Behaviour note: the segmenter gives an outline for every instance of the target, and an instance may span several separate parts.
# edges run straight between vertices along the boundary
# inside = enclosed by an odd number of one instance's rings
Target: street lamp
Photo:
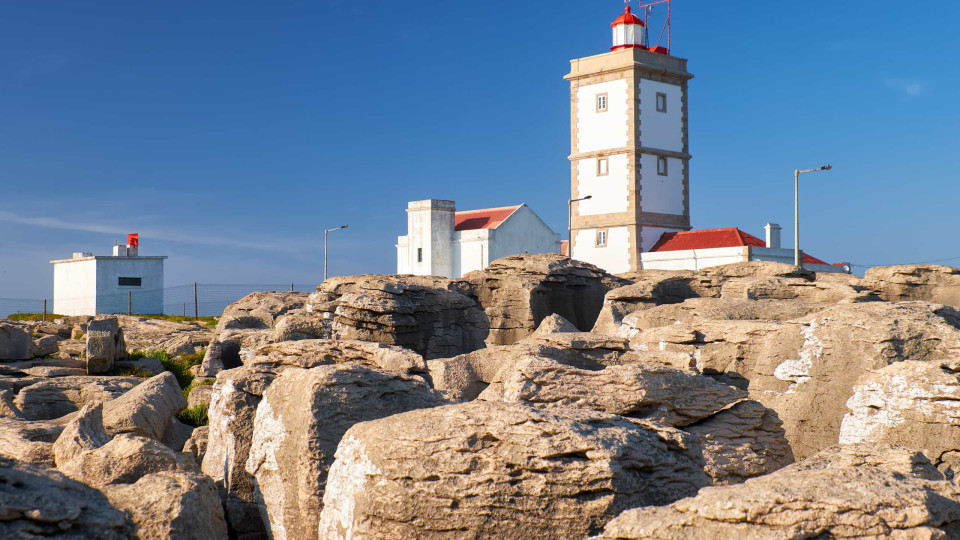
[[[331,232],[343,229],[347,229],[348,225],[342,225],[342,226],[330,229],[325,230],[324,235],[324,282],[327,278],[327,242],[328,234]]]
[[[800,254],[799,241],[799,176],[802,174],[823,171],[830,171],[833,167],[830,165],[826,165],[816,169],[802,170],[795,170],[795,266],[802,267],[803,266]]]
[[[592,195],[588,195],[582,198],[572,199],[568,200],[568,257],[572,260],[572,245],[573,247],[572,238],[572,203],[580,201],[592,199]]]

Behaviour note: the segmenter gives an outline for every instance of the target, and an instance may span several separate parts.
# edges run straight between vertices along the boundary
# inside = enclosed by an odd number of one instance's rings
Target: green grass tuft
[[[200,404],[194,407],[185,409],[176,415],[177,419],[184,423],[194,427],[198,427],[208,425],[208,406],[205,404]]]
[[[130,360],[136,360],[151,357],[158,359],[166,370],[172,372],[175,376],[185,396],[188,395],[189,391],[192,387],[194,376],[190,371],[191,367],[198,365],[202,363],[205,352],[204,350],[191,354],[186,354],[177,356],[171,358],[166,351],[158,350],[150,351],[135,351],[129,354]]]
[[[149,378],[155,376],[152,372],[138,368],[123,368],[115,371],[112,375],[119,376],[131,376],[141,378]]]
[[[16,321],[34,321],[39,322],[43,321],[44,315],[41,313],[20,313],[16,314],[10,314],[6,319]],[[67,316],[49,313],[45,315],[47,322],[57,318],[64,318]]]

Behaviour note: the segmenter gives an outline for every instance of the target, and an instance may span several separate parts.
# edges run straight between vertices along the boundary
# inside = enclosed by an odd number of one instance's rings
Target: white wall
[[[650,154],[641,154],[641,209],[645,212],[651,212],[664,214],[683,215],[684,211],[683,176],[683,161],[679,159],[668,159],[667,169],[668,175],[663,177],[658,174],[658,157]]]
[[[640,116],[641,146],[651,148],[679,152],[683,152],[682,121],[682,90],[680,86],[642,79],[639,84],[640,94]],[[667,112],[658,112],[656,108],[656,93],[665,93],[667,97]]]
[[[573,259],[591,263],[611,273],[622,273],[630,271],[630,264],[629,257],[631,240],[628,227],[608,227],[607,245],[603,247],[596,247],[596,229],[584,229],[576,231],[575,244],[573,251]]]
[[[770,261],[793,265],[795,261],[795,254],[793,250],[784,248],[776,249],[768,248],[750,247],[750,260],[755,261]],[[805,268],[818,272],[827,273],[844,273],[843,268],[829,265],[804,264]]]
[[[489,260],[495,260],[512,255],[527,253],[531,254],[558,253],[560,246],[560,235],[548,227],[528,206],[524,205],[518,209],[496,229],[491,232],[490,251]]]
[[[102,313],[126,313],[128,309],[128,300],[132,298],[132,313],[159,314],[163,312],[163,259],[121,258],[97,258],[97,312]],[[119,286],[119,277],[141,277],[141,287]]]
[[[453,277],[461,277],[469,272],[486,268],[490,261],[490,229],[485,229],[460,231],[455,233],[455,264]]]
[[[581,216],[586,216],[628,212],[629,185],[631,180],[628,175],[629,163],[628,154],[608,155],[608,175],[602,176],[597,175],[597,158],[582,159],[578,163],[578,192],[576,198],[581,198],[587,195],[591,195],[592,199],[577,202],[574,211]]]
[[[409,247],[408,238],[407,236],[399,236],[396,246],[397,250],[397,274],[409,274],[410,272]]]
[[[577,153],[583,153],[625,147],[628,143],[628,120],[627,107],[629,86],[625,78],[613,81],[583,86],[577,89],[577,122],[578,130]],[[596,95],[607,93],[608,108],[606,112],[596,112]]]
[[[641,254],[641,265],[643,269],[678,270],[697,270],[713,266],[743,262],[747,261],[745,247],[731,247],[729,248],[715,248],[699,250],[689,250],[662,252],[646,252]]]
[[[51,311],[58,314],[77,316],[96,314],[96,292],[97,268],[95,259],[91,258],[84,260],[54,263],[54,300]]]
[[[454,230],[454,207],[451,201],[425,201],[413,201],[408,205],[407,266],[404,272],[416,275],[432,275],[449,277],[453,276],[454,258],[453,238]],[[417,261],[418,249],[422,249],[422,261]],[[445,208],[437,208],[433,205],[441,205]]]

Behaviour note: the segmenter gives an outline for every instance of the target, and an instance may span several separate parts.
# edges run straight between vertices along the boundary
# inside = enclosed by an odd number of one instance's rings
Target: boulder
[[[898,266],[876,267],[867,270],[863,282],[864,286],[875,291],[885,301],[896,302],[911,300],[919,300],[948,305],[960,308],[960,269],[948,266],[928,265],[902,265]]]
[[[103,426],[102,407],[102,402],[93,402],[84,406],[70,423],[65,426],[53,446],[53,453],[57,466],[65,465],[83,452],[97,449],[108,443],[110,439]]]
[[[186,442],[190,438],[194,429],[193,426],[183,423],[175,417],[171,419],[161,441],[162,443],[176,452],[181,452]]]
[[[265,521],[269,522],[271,535],[275,540],[316,538],[328,468],[332,464],[337,445],[345,432],[356,423],[377,419],[403,412],[442,405],[448,403],[419,376],[394,375],[355,365],[328,365],[309,369],[289,368],[277,377],[265,392],[257,410],[246,471],[255,477],[263,507],[261,511]]]
[[[193,354],[212,340],[213,332],[207,327],[195,322],[176,322],[158,319],[118,315],[117,319],[124,332],[124,337],[128,350],[160,350],[166,352],[171,357],[183,354]]]
[[[271,338],[272,342],[277,342],[292,341],[310,339],[322,339],[329,338],[330,334],[322,319],[317,316],[297,313],[293,314],[284,315],[278,318]]]
[[[579,538],[599,531],[612,516],[627,508],[651,504],[664,504],[692,494],[710,482],[702,469],[696,440],[669,428],[641,425],[617,416],[579,409],[538,410],[522,404],[474,402],[404,413],[353,426],[342,439],[328,477],[319,527],[319,538],[481,538],[528,539]]]
[[[113,505],[127,514],[134,525],[137,538],[183,540],[202,539],[219,540],[228,538],[228,532],[214,483],[208,477],[178,470],[145,475],[132,484],[114,484],[103,487],[103,491]]]
[[[136,482],[145,475],[163,471],[175,471],[178,467],[176,456],[171,449],[155,440],[130,434],[119,434],[101,447],[80,452],[67,461],[57,460],[57,468],[69,477],[88,485],[99,488],[112,484],[130,484]]]
[[[160,374],[166,371],[166,369],[158,358],[146,357],[133,360],[118,360],[115,364],[115,368],[122,370],[137,370],[147,372],[156,375]]]
[[[86,366],[88,374],[107,374],[113,370],[115,361],[126,357],[126,347],[122,330],[116,317],[110,316],[99,316],[88,324],[86,338]]]
[[[33,420],[52,420],[75,412],[88,403],[95,401],[107,402],[119,397],[139,384],[141,380],[135,377],[83,376],[66,376],[49,379],[35,378],[25,378],[18,382],[28,384],[18,390],[13,402],[25,418]]]
[[[206,451],[209,427],[207,426],[200,426],[193,430],[190,437],[184,445],[182,450],[184,453],[188,453],[194,456],[198,463],[202,463]]]
[[[272,329],[278,317],[290,312],[303,309],[308,299],[308,294],[293,292],[255,292],[230,305],[225,309],[218,322],[216,330],[217,335],[228,329]]]
[[[172,418],[187,406],[187,402],[183,395],[175,377],[172,372],[165,372],[147,380],[115,399],[104,404],[103,421],[107,432],[111,434],[130,433],[158,440],[162,440]]]
[[[751,479],[740,485],[705,488],[695,497],[678,501],[668,506],[637,508],[624,512],[608,524],[598,539],[712,540],[722,538],[791,539],[797,538],[868,539],[893,538],[957,538],[960,533],[960,488],[948,481],[920,454],[915,451],[882,445],[859,445],[829,448],[809,459],[763,477]]]
[[[209,407],[213,391],[213,385],[204,384],[195,386],[191,389],[187,399],[187,408],[193,408],[201,405],[205,405]]]
[[[846,402],[849,411],[843,418],[839,438],[840,444],[875,443],[902,444],[922,451],[935,465],[940,466],[951,477],[960,470],[960,372],[960,366],[955,362],[928,362],[906,361],[892,364],[876,371],[864,374],[856,383],[853,394]]]
[[[8,458],[31,464],[46,466],[54,466],[54,451],[53,446],[64,427],[44,422],[28,421],[9,418],[0,418],[0,458]]]
[[[47,357],[56,355],[59,351],[59,344],[62,340],[62,338],[58,336],[53,336],[47,335],[34,340],[35,346],[34,357]]]
[[[0,321],[0,360],[8,361],[17,360],[27,360],[35,357],[37,352],[35,344],[29,332],[19,325],[10,322]]]
[[[0,521],[0,538],[33,538],[54,537],[78,539],[98,539],[109,540],[135,538],[133,528],[122,512],[115,509],[104,495],[95,489],[70,479],[55,470],[43,468],[0,457],[0,507],[2,514]]]
[[[515,343],[531,334],[540,324],[543,319],[553,314],[560,315],[581,331],[588,331],[594,326],[603,304],[604,296],[612,289],[626,285],[630,282],[607,273],[593,265],[555,254],[515,255],[497,260],[484,270],[469,273],[462,278],[471,285],[474,295],[483,307],[490,322],[490,334],[487,342],[491,345],[507,345]]]

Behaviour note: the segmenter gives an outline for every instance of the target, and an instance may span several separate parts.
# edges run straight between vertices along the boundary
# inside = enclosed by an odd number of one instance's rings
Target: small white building
[[[99,256],[83,252],[74,253],[72,258],[50,261],[54,266],[54,299],[53,312],[73,316],[122,313],[159,314],[163,313],[163,266],[166,256],[138,256],[139,240],[137,234],[130,234],[125,246],[115,245],[112,256]]]
[[[397,274],[431,275],[455,278],[472,271],[486,268],[492,260],[516,254],[560,253],[560,235],[551,230],[526,204],[506,207],[457,212],[453,201],[439,200],[410,201],[407,210],[408,234],[397,238]]]
[[[795,255],[793,248],[783,248],[781,244],[781,227],[774,223],[768,223],[765,228],[766,232],[766,241],[735,228],[711,229],[664,233],[650,251],[641,254],[642,269],[677,270],[698,270],[703,268],[728,264],[753,261],[771,261],[794,265]],[[834,265],[802,252],[803,267],[816,272],[843,273],[850,273],[848,262]]]

